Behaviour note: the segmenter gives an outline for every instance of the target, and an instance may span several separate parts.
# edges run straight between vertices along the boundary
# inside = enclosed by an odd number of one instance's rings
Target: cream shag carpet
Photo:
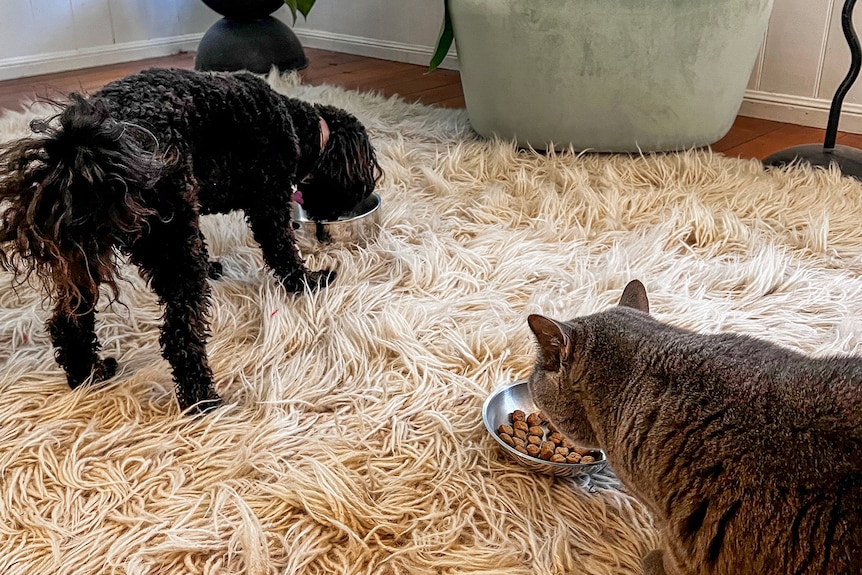
[[[384,231],[367,248],[320,248],[306,254],[313,268],[334,267],[340,274],[336,284],[318,294],[293,297],[282,292],[265,268],[240,214],[206,217],[205,230],[212,253],[223,261],[227,277],[213,284],[211,360],[226,406],[202,419],[179,416],[169,372],[158,348],[159,309],[150,291],[129,266],[121,303],[101,313],[98,330],[106,352],[119,358],[121,370],[106,386],[70,391],[53,359],[44,324],[48,312],[35,288],[12,289],[8,272],[0,276],[0,570],[5,574],[187,573],[300,574],[625,574],[638,572],[640,558],[658,539],[642,507],[622,491],[610,474],[588,480],[561,480],[535,474],[506,461],[481,424],[480,407],[490,389],[529,374],[535,353],[525,316],[538,311],[561,319],[602,309],[616,301],[625,283],[637,277],[647,285],[656,317],[702,331],[738,330],[817,354],[860,351],[862,336],[862,185],[831,172],[765,172],[759,163],[699,152],[640,157],[530,153],[474,136],[463,111],[441,110],[329,87],[302,87],[296,78],[269,78],[283,93],[345,107],[359,116],[372,133],[386,176],[382,186]],[[0,139],[24,135],[30,114],[7,113],[0,120]]]

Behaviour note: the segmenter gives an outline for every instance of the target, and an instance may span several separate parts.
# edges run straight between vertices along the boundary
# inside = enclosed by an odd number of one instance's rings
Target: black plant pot
[[[267,73],[274,65],[281,71],[301,70],[309,64],[301,44],[293,31],[282,22],[269,15],[283,5],[283,0],[202,0],[206,5],[224,16],[207,30],[199,45],[195,61],[195,70],[226,71],[247,70],[257,73]]]
[[[237,20],[251,20],[264,18],[279,9],[284,4],[283,0],[201,0],[211,9],[225,17]]]

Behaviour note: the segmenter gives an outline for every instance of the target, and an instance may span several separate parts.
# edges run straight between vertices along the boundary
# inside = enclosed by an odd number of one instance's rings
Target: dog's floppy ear
[[[367,190],[365,195],[371,193],[382,175],[375,151],[365,128],[357,118],[344,110],[332,106],[318,105],[316,110],[326,122],[330,129],[329,141],[324,151],[321,160],[329,177],[344,182],[349,188],[361,183]],[[364,199],[364,196],[356,200]]]
[[[329,137],[323,152],[309,175],[301,182],[300,189],[303,193],[303,207],[313,219],[334,219],[349,212],[373,192],[382,176],[374,148],[363,125],[353,116],[346,111],[327,105],[315,105],[316,110],[328,125]]]
[[[323,151],[325,158],[322,163],[327,166],[329,175],[345,183],[345,187],[353,187],[360,182],[369,194],[373,190],[380,176],[380,170],[375,151],[363,130],[341,129],[330,134],[329,147]]]

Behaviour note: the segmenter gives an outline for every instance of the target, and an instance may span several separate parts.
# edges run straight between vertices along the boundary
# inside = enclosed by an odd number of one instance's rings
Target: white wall
[[[184,50],[194,50],[202,34],[219,17],[198,0],[0,0],[0,79],[5,79],[171,54]]]
[[[841,28],[841,16],[844,0],[774,0],[774,6],[767,34],[757,66],[753,73],[741,114],[818,127],[826,127],[829,106],[836,90],[848,71],[850,64],[850,53]],[[862,133],[862,77],[860,77],[844,100],[842,119],[839,125],[841,130]],[[858,34],[862,37],[862,9],[856,9],[853,20]]]
[[[0,0],[0,79],[5,79],[194,50],[204,31],[219,17],[199,0]],[[775,0],[769,29],[741,111],[745,114],[824,128],[831,98],[849,66],[849,52],[839,24],[843,0]],[[427,65],[439,28],[442,15],[442,0],[318,0],[307,22],[300,18],[294,27],[303,45]],[[846,99],[840,129],[862,133],[862,78]],[[289,11],[281,9],[275,15],[290,23]],[[455,58],[449,57],[443,67],[458,67]]]
[[[428,64],[441,27],[443,12],[443,0],[318,0],[306,22],[300,15],[294,28],[305,45],[424,65]],[[453,51],[443,67],[457,68],[457,62]],[[289,12],[286,19],[290,22]]]

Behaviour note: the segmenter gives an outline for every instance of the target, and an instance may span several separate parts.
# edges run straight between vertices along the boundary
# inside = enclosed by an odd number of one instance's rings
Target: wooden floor
[[[333,84],[350,89],[372,90],[387,96],[397,94],[410,101],[439,106],[456,108],[465,106],[458,72],[439,69],[429,74],[426,67],[314,49],[306,49],[310,64],[302,73],[305,82],[311,84]],[[58,99],[69,91],[92,92],[110,81],[145,68],[155,66],[193,68],[194,53],[183,53],[167,57],[19,79],[0,81],[0,108],[21,109],[26,101],[36,98]],[[736,120],[730,132],[711,148],[731,156],[762,159],[776,151],[799,144],[822,143],[825,130],[739,116]],[[837,143],[862,148],[862,136],[841,132]]]

